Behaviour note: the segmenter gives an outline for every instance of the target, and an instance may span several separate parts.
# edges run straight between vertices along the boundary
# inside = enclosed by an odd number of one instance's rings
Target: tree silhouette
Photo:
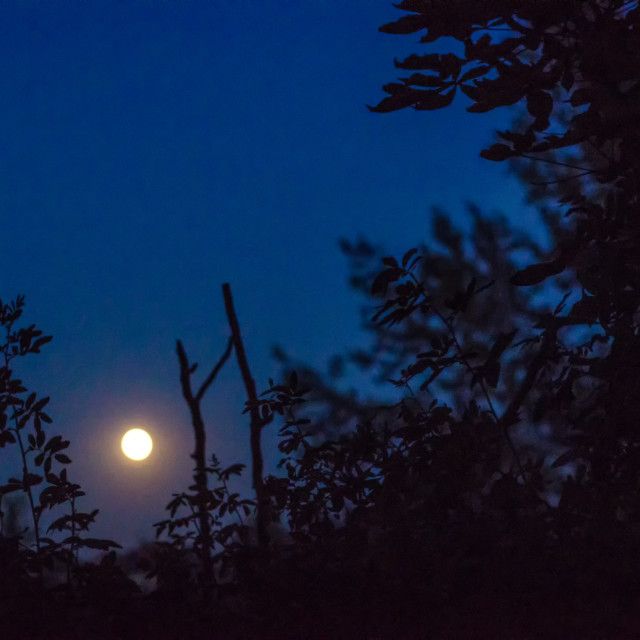
[[[356,572],[360,584],[374,585],[391,609],[400,610],[405,602],[430,603],[429,612],[401,627],[464,637],[527,636],[534,624],[547,637],[633,637],[639,626],[631,604],[638,598],[638,583],[628,565],[638,557],[638,396],[636,385],[638,330],[637,134],[636,115],[638,6],[635,2],[442,3],[406,1],[399,6],[410,14],[381,29],[393,33],[427,32],[421,39],[432,50],[395,63],[413,74],[385,87],[388,96],[372,109],[384,113],[410,107],[426,111],[450,105],[458,89],[473,101],[468,110],[479,113],[524,102],[529,113],[514,130],[500,131],[500,141],[481,153],[488,160],[518,159],[520,175],[534,180],[529,194],[545,204],[546,219],[553,227],[553,248],[546,253],[526,243],[535,261],[527,266],[511,262],[495,240],[506,231],[504,225],[478,218],[469,249],[442,216],[436,218],[436,236],[450,254],[438,262],[431,251],[384,257],[382,272],[361,276],[381,302],[374,315],[375,350],[354,357],[365,366],[375,366],[409,393],[397,405],[375,412],[323,383],[317,396],[329,410],[320,416],[320,432],[333,425],[359,423],[355,433],[335,440],[309,440],[310,430],[288,413],[299,400],[292,385],[273,385],[265,406],[288,417],[282,435],[287,479],[270,478],[275,500],[297,537],[315,550],[348,545],[343,564],[383,556],[396,544],[412,551],[406,566],[396,556],[379,583]],[[565,451],[548,459],[540,455],[540,435],[550,429]],[[367,268],[376,254],[363,243],[345,248]],[[488,234],[493,236],[489,274],[483,269],[481,248]],[[387,585],[418,566],[409,589]],[[524,426],[534,437],[526,449],[513,433]],[[437,396],[426,402],[413,391],[414,385]],[[442,47],[458,40],[459,47],[432,52],[442,37]],[[357,531],[364,532],[353,547],[345,541]],[[462,583],[466,576],[477,591],[470,595]],[[370,545],[372,531],[383,545]],[[366,615],[380,615],[372,604]]]
[[[85,535],[98,514],[98,509],[87,512],[79,510],[80,499],[85,495],[80,486],[69,479],[67,469],[72,460],[65,452],[71,444],[60,435],[49,436],[44,429],[53,421],[44,410],[49,401],[48,397],[38,398],[35,392],[30,392],[15,372],[19,359],[38,353],[51,339],[34,325],[18,326],[24,311],[24,297],[20,296],[7,303],[0,301],[0,321],[4,334],[0,347],[0,446],[5,454],[12,444],[17,450],[19,474],[0,486],[0,567],[3,577],[0,593],[1,615],[7,633],[16,632],[15,637],[40,637],[43,625],[60,625],[62,618],[59,607],[77,600],[79,590],[85,592],[91,568],[79,560],[79,550],[107,551],[120,546],[111,540],[92,538]],[[26,529],[17,529],[12,518],[12,502],[5,515],[5,505],[17,493],[26,496],[30,522]],[[133,586],[120,571],[114,569],[113,576],[119,580],[118,587],[123,594]],[[108,567],[110,555],[93,575]]]
[[[223,356],[197,391],[192,385],[195,368],[178,342],[181,387],[194,426],[194,484],[171,499],[168,518],[156,524],[159,541],[140,559],[158,587],[146,596],[134,591],[111,551],[95,564],[78,562],[78,546],[107,551],[115,543],[78,536],[96,515],[74,509],[81,489],[51,465],[67,465],[66,440],[44,436],[46,400],[29,394],[12,372],[12,359],[35,352],[48,340],[34,326],[15,330],[23,300],[0,307],[6,334],[0,393],[0,443],[18,447],[23,473],[0,488],[2,495],[20,491],[28,496],[34,544],[3,535],[0,556],[21,602],[2,592],[3,613],[19,616],[35,638],[48,623],[92,637],[251,638],[635,638],[640,634],[638,562],[640,558],[639,309],[640,299],[638,113],[640,10],[636,1],[608,0],[467,3],[458,1],[403,0],[401,17],[381,30],[397,34],[419,33],[427,50],[395,63],[409,75],[384,86],[387,96],[371,110],[386,113],[411,107],[421,112],[446,107],[462,92],[474,114],[521,104],[527,109],[482,155],[486,160],[511,162],[540,208],[551,246],[546,248],[471,206],[472,231],[462,235],[443,212],[433,213],[433,237],[398,256],[386,255],[364,241],[342,245],[351,261],[353,285],[367,297],[371,348],[333,360],[331,378],[300,366],[259,394],[250,371],[229,287],[222,288],[231,337]],[[227,483],[244,465],[224,466],[206,451],[206,431],[199,403],[234,348],[245,386],[254,499],[242,499]],[[345,362],[353,362],[389,385],[383,402],[344,394],[335,380]],[[263,478],[261,436],[264,428],[279,428],[279,472]],[[45,507],[70,506],[52,528],[72,529],[59,543],[41,535],[40,520]],[[45,583],[54,558],[69,570],[53,616],[45,598],[57,592]],[[34,486],[48,482],[37,500]]]

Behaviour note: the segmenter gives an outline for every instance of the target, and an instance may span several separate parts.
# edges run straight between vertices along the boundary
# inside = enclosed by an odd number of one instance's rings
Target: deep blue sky
[[[192,357],[203,364],[218,357],[227,334],[219,286],[230,280],[258,387],[278,371],[269,354],[273,343],[284,344],[293,355],[322,367],[329,355],[358,340],[357,302],[347,289],[345,261],[337,248],[337,239],[362,234],[398,253],[426,236],[430,204],[443,205],[456,214],[469,199],[527,221],[532,214],[522,206],[519,189],[501,166],[480,160],[477,153],[504,121],[465,113],[463,103],[436,113],[370,114],[365,107],[381,97],[380,86],[395,77],[392,59],[417,50],[417,38],[383,35],[376,28],[399,14],[388,0],[304,0],[29,2],[4,3],[0,34],[1,243],[2,298],[25,292],[28,318],[54,334],[54,341],[28,371],[28,380],[40,393],[52,395],[53,429],[72,437],[72,471],[90,493],[86,505],[102,508],[101,522],[95,531],[129,543],[152,535],[151,521],[158,519],[171,492],[188,484],[191,432],[178,387],[174,340],[182,336]],[[241,413],[243,396],[235,365],[222,375],[208,402],[209,446],[227,463],[246,459],[247,425]],[[115,449],[123,428],[134,422],[150,427],[158,447],[152,463],[137,466],[123,462]]]

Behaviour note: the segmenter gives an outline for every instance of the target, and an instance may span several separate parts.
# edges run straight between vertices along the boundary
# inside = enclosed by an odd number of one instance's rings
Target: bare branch
[[[258,399],[255,382],[251,374],[244,346],[236,313],[234,307],[231,289],[229,283],[224,283],[222,287],[226,311],[235,349],[237,359],[247,394],[250,416],[250,440],[252,460],[252,475],[253,485],[256,495],[256,521],[259,544],[265,547],[269,541],[267,530],[266,508],[267,504],[263,476],[263,458],[261,448],[261,431],[264,425],[258,409]]]
[[[195,397],[199,401],[203,398],[208,388],[215,380],[218,374],[228,359],[231,353],[233,345],[233,339],[229,338],[224,352],[208,376],[202,384]]]

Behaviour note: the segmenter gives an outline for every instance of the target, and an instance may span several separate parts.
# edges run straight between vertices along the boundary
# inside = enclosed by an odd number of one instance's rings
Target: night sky
[[[388,0],[323,1],[251,0],[193,2],[4,2],[0,29],[0,87],[2,247],[0,254],[3,300],[21,292],[27,295],[27,316],[55,338],[24,372],[27,383],[42,395],[52,395],[53,431],[72,438],[70,476],[80,480],[89,494],[85,505],[102,509],[95,535],[107,535],[128,545],[153,536],[152,522],[161,518],[170,493],[189,485],[191,430],[179,388],[174,339],[182,338],[192,359],[206,365],[218,359],[228,334],[220,292],[220,283],[230,281],[258,388],[279,372],[270,348],[279,343],[295,357],[323,367],[329,355],[361,340],[356,300],[347,286],[346,264],[337,240],[363,235],[397,253],[426,237],[430,205],[442,205],[458,217],[469,199],[528,224],[534,216],[521,202],[521,190],[503,167],[477,157],[504,112],[483,116],[464,113],[464,101],[437,113],[371,114],[365,107],[382,97],[380,86],[396,77],[392,59],[417,50],[416,39],[380,34],[377,28],[398,14]],[[206,403],[209,445],[226,464],[247,459],[248,421],[241,414],[244,396],[234,360],[224,371]],[[126,462],[116,447],[124,427],[140,423],[153,433],[157,449],[146,464]],[[270,469],[276,457],[271,432],[265,442]]]

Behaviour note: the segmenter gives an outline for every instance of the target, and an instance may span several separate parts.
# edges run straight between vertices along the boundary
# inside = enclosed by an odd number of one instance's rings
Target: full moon
[[[131,428],[123,436],[121,440],[121,447],[123,452],[129,459],[137,461],[146,459],[151,453],[153,446],[153,442],[151,437],[148,432],[141,428]]]

